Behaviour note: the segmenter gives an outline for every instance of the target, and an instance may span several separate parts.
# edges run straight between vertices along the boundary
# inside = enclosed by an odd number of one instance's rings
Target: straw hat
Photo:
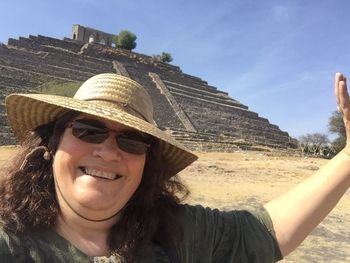
[[[141,85],[133,80],[123,76],[111,73],[104,73],[92,77],[82,84],[73,98],[53,95],[39,94],[11,94],[5,98],[8,119],[16,137],[21,141],[25,137],[26,133],[33,130],[37,127],[52,121],[58,118],[70,110],[81,112],[122,124],[151,135],[159,139],[165,164],[168,170],[169,175],[173,176],[198,158],[167,133],[157,128],[153,118],[153,107],[150,96]]]

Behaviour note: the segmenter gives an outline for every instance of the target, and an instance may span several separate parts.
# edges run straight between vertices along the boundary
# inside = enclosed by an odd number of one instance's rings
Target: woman
[[[277,261],[295,249],[312,230],[329,212],[350,185],[350,157],[346,149],[310,178],[283,196],[270,202],[255,212],[241,211],[223,212],[180,204],[182,194],[184,198],[188,192],[175,175],[198,158],[154,125],[151,99],[143,87],[134,81],[125,77],[108,73],[95,76],[86,81],[79,89],[74,98],[33,94],[13,94],[6,98],[7,115],[15,135],[22,142],[23,148],[3,180],[0,190],[0,216],[2,224],[0,235],[0,259],[13,262],[272,262]],[[336,74],[336,94],[339,106],[344,113],[344,120],[348,131],[350,118],[349,99],[346,89],[346,79],[340,74]]]

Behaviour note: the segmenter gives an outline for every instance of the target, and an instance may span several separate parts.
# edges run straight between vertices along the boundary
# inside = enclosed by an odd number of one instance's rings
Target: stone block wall
[[[92,28],[86,27],[77,24],[72,26],[72,38],[73,40],[77,40],[84,43],[89,43],[93,42],[100,43],[109,46],[113,45],[112,44],[114,35],[98,30]]]

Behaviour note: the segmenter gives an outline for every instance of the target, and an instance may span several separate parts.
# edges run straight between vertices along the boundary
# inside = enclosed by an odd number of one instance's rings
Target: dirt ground
[[[323,159],[280,156],[276,154],[257,152],[238,152],[234,153],[198,153],[199,160],[179,174],[192,193],[186,202],[225,210],[251,208],[256,207],[279,195],[316,171],[328,161]],[[343,263],[350,262],[350,191],[348,191],[330,215],[312,233],[297,250],[281,261],[302,263],[315,262],[339,262]],[[14,152],[13,148],[5,147],[0,147],[0,171]]]

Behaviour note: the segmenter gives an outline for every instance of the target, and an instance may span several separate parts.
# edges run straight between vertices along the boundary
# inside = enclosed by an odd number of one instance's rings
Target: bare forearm
[[[296,248],[317,225],[323,220],[339,201],[350,185],[350,156],[342,151],[334,158],[330,161],[316,173],[283,195],[273,200],[265,205],[272,219],[276,233],[278,242],[283,255],[287,255]]]

